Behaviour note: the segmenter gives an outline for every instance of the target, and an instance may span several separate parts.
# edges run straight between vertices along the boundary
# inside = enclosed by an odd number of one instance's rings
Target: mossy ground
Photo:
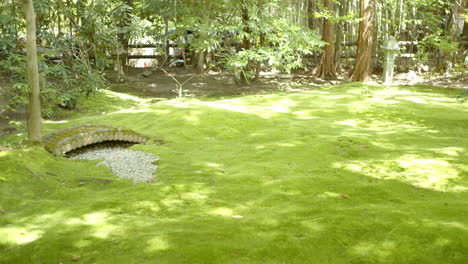
[[[239,97],[153,101],[111,92],[99,94],[67,121],[45,122],[44,133],[86,123],[126,127],[164,143],[156,142],[132,147],[161,157],[157,182],[133,185],[130,181],[116,179],[107,168],[94,166],[97,162],[75,161],[53,156],[38,147],[0,152],[0,263],[468,263],[468,136],[468,112],[465,104],[455,101],[458,91],[427,87],[397,87],[389,89],[359,84],[348,84],[303,91]]]

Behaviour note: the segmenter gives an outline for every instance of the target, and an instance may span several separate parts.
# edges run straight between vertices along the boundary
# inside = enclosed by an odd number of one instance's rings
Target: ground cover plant
[[[131,147],[161,157],[156,181],[145,185],[117,179],[107,168],[93,166],[99,161],[76,161],[61,157],[54,157],[39,147],[0,151],[0,263],[468,263],[468,200],[467,105],[455,100],[460,91],[421,86],[405,86],[389,88],[354,83],[296,91],[220,98],[176,99],[159,101],[112,92],[99,92],[68,119],[44,122],[44,134],[63,128],[87,123],[126,127],[150,137],[150,144]],[[15,134],[4,138],[2,144],[13,145],[22,139]]]

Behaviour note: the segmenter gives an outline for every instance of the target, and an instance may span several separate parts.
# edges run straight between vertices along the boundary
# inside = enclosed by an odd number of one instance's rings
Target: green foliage
[[[441,30],[438,31],[428,34],[422,39],[418,45],[418,51],[416,59],[419,63],[423,63],[425,64],[429,62],[431,53],[433,55],[439,52],[443,52],[443,54],[454,54],[458,49],[459,43],[452,40],[451,36],[443,36]]]
[[[13,128],[16,131],[20,131],[22,132],[26,130],[26,126],[23,122],[17,121],[10,121],[9,124],[9,126]]]
[[[63,64],[50,64],[41,56],[39,62],[39,66],[41,77],[40,83],[41,89],[42,114],[46,117],[52,116],[55,112],[58,106],[71,109],[76,106],[79,97],[83,94],[87,96],[94,92],[107,86],[107,83],[102,72],[94,69],[87,62],[80,59],[76,60],[72,67],[68,67]],[[6,60],[0,62],[0,68],[5,72],[10,74],[10,78],[15,81],[12,86],[7,86],[4,96],[8,99],[8,104],[4,107],[3,111],[17,111],[24,108],[28,103],[29,88],[26,77],[26,62],[23,54],[10,53]]]
[[[448,36],[443,36],[441,31],[439,30],[440,31],[434,33],[428,34],[423,38],[418,48],[422,48],[423,50],[427,50],[431,48],[432,48],[448,53],[453,53],[457,51],[459,43],[454,41]]]
[[[245,27],[237,27],[238,37],[246,38],[252,43],[253,47],[248,50],[241,50],[237,52],[229,54],[226,59],[226,67],[235,74],[236,78],[243,76],[250,80],[254,73],[255,69],[254,65],[259,61],[269,67],[275,68],[285,72],[289,72],[293,69],[298,68],[302,66],[302,59],[304,55],[310,55],[321,51],[321,47],[325,44],[320,38],[318,34],[310,29],[290,23],[288,19],[279,17],[269,16],[266,13],[259,17],[258,14],[264,10],[258,10],[254,9],[249,13],[252,22]],[[261,40],[262,36],[264,39],[263,44]],[[247,33],[246,29],[250,30]]]

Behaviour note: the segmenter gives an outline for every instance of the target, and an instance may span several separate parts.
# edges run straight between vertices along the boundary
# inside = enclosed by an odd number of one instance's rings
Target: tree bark
[[[317,20],[314,15],[314,13],[316,10],[316,0],[309,0],[309,4],[307,8],[308,10],[308,24],[309,28],[314,29],[318,28],[316,24]]]
[[[341,56],[341,46],[344,41],[345,23],[346,22],[342,21],[336,25],[335,30],[336,30],[335,37],[335,62],[337,70],[337,72],[341,72],[341,66],[339,62],[340,62]],[[340,18],[345,16],[347,11],[348,11],[348,6],[349,4],[347,0],[340,0],[339,5],[339,14]]]
[[[208,53],[205,49],[200,49],[196,51],[195,58],[196,58],[195,65],[196,73],[199,74],[203,74],[205,71],[205,64]],[[205,9],[201,18],[200,23],[204,25],[209,25],[210,23],[211,17],[210,19],[211,8],[212,4],[211,1],[203,2],[205,1],[200,1],[200,5],[204,6],[206,8]],[[206,39],[209,37],[206,32],[202,32],[199,37],[199,38]]]
[[[468,42],[468,21],[466,18],[464,24],[463,28],[462,41],[467,42]],[[466,42],[465,45],[467,45]]]
[[[243,38],[242,47],[245,50],[250,50],[251,48],[250,35],[252,31],[249,25],[250,21],[249,11],[248,6],[248,1],[244,0],[242,3],[241,11],[242,15],[242,21],[244,26],[244,30],[245,34]],[[250,82],[250,78],[245,73],[245,71],[248,71],[248,68],[251,67],[251,61],[249,61],[249,62],[246,69],[240,75],[240,80],[241,84],[247,84]]]
[[[197,51],[195,55],[195,65],[196,73],[199,74],[203,74],[205,70],[204,68],[205,64],[206,56],[206,52],[203,50],[199,50],[201,51]]]
[[[37,55],[36,44],[36,35],[35,14],[32,0],[23,0],[26,22],[26,29],[27,35],[26,40],[27,62],[27,69],[28,83],[31,90],[29,94],[28,117],[28,137],[30,142],[41,142],[41,113],[40,94],[39,79]]]
[[[261,61],[257,61],[256,65],[254,81],[258,81],[259,80],[262,67],[262,63]],[[265,44],[265,34],[263,33],[261,33],[259,43],[259,47],[263,47]]]
[[[360,22],[359,26],[358,45],[355,66],[353,71],[351,75],[351,80],[355,81],[366,82],[371,79],[372,69],[372,55],[373,33],[373,29],[375,6],[375,0],[360,0],[360,16],[363,20]]]
[[[328,80],[332,79],[336,79],[337,76],[335,60],[334,26],[334,22],[329,19],[324,19],[323,24],[322,40],[329,45],[324,46],[319,65],[315,71],[317,77]],[[334,0],[324,0],[324,7],[328,10],[330,14],[334,14]]]
[[[255,75],[253,82],[254,81],[258,81],[260,76],[262,65],[262,61],[258,60],[256,64]],[[264,5],[264,1],[262,0],[258,0],[258,4],[257,2],[258,8],[258,18],[261,19]],[[261,48],[265,45],[265,33],[260,33],[260,34],[258,47]]]
[[[117,58],[117,68],[119,80],[122,79],[120,78],[126,79],[127,64],[129,52],[128,53],[129,43],[129,34],[131,33],[119,33],[118,36],[119,41],[121,45],[122,50],[118,50],[117,53],[118,57]],[[123,0],[122,2],[128,6],[132,8],[133,8],[133,0]],[[127,27],[129,26],[131,22],[129,21],[124,21],[126,22],[122,22],[119,26],[122,28]],[[133,10],[129,11],[127,15],[129,16],[132,14]]]

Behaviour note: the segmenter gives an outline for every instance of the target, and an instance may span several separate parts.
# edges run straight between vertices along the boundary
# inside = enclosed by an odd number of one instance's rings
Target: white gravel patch
[[[139,151],[127,150],[126,149],[109,147],[110,148],[103,148],[91,150],[76,155],[70,158],[73,159],[96,160],[104,160],[96,165],[108,167],[115,175],[121,178],[132,179],[134,183],[145,182],[149,182],[153,180],[155,176],[155,172],[159,166],[153,163],[159,163],[159,157]]]

